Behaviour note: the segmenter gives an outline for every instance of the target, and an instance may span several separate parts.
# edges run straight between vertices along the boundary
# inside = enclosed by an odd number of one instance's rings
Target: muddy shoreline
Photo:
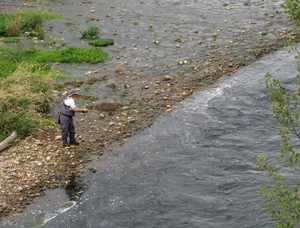
[[[26,41],[25,47],[35,46],[43,48],[60,48],[67,45],[88,46],[87,42],[81,39],[79,31],[93,24],[100,24],[102,37],[115,39],[115,45],[103,48],[113,58],[105,64],[55,64],[54,67],[65,69],[68,79],[56,82],[62,91],[78,87],[83,95],[77,102],[80,107],[84,106],[90,109],[90,113],[77,115],[74,119],[80,146],[62,150],[60,141],[55,139],[60,133],[56,129],[40,139],[29,138],[3,153],[0,162],[0,166],[8,171],[1,176],[1,198],[5,199],[1,204],[1,217],[11,212],[20,211],[34,198],[43,194],[45,189],[69,186],[72,180],[80,178],[82,173],[97,172],[88,162],[100,158],[103,153],[111,153],[117,157],[114,145],[123,145],[131,136],[152,125],[155,118],[172,110],[172,106],[189,96],[195,91],[203,89],[223,76],[229,76],[240,68],[250,64],[262,56],[277,50],[293,39],[298,42],[298,36],[277,3],[272,1],[241,1],[237,3],[222,3],[215,1],[209,3],[184,1],[149,1],[137,2],[132,0],[125,3],[121,1],[48,1],[43,3],[28,1],[5,1],[1,5],[2,12],[13,13],[17,11],[27,11],[35,9],[44,10],[64,16],[64,19],[46,22],[44,28],[47,34],[44,40]],[[46,167],[40,175],[34,175],[36,179],[28,177],[24,178],[20,176],[24,169],[20,161],[37,164],[27,173],[42,172],[38,167]],[[52,106],[51,113],[55,119],[59,106],[59,101]],[[18,158],[9,156],[17,151],[22,151]],[[39,158],[27,158],[34,151]],[[62,92],[56,92],[57,98],[62,99]],[[10,164],[13,158],[14,164]]]

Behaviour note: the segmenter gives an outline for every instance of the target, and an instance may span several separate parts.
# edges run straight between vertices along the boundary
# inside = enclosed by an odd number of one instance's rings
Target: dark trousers
[[[75,140],[75,129],[73,121],[73,118],[68,116],[63,116],[65,115],[60,114],[60,123],[61,127],[62,143],[65,145],[69,144],[68,143],[68,136],[70,140],[70,142],[74,142]]]

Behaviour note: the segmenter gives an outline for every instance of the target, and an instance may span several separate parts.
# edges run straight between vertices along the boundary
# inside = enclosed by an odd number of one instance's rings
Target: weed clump
[[[105,38],[107,39],[96,39],[89,41],[89,44],[96,47],[106,46],[110,45],[114,45],[114,40],[110,38]]]
[[[43,65],[24,63],[18,66],[15,72],[8,77],[0,79],[0,85],[1,89],[0,94],[1,103],[0,104],[0,123],[1,121],[0,130],[0,140],[4,139],[14,131],[16,131],[20,139],[22,139],[30,135],[38,135],[42,130],[46,130],[50,126],[55,126],[54,121],[45,117],[45,115],[49,111],[50,105],[53,99],[52,94],[52,90],[54,85],[54,81],[48,77],[42,76],[41,72],[45,70]]]
[[[18,36],[22,34],[26,34],[27,35],[43,37],[44,33],[43,28],[42,30],[42,25],[45,19],[55,19],[60,18],[60,16],[43,12],[19,12],[15,14],[0,14],[0,36]]]
[[[99,26],[95,25],[91,25],[90,27],[82,31],[80,31],[82,39],[83,38],[93,39],[98,38],[99,33],[101,30]]]

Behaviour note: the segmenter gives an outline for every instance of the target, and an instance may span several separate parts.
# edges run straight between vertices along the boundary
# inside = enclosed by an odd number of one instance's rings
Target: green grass
[[[32,11],[34,12],[19,12],[15,14],[0,14],[0,36],[17,36],[21,35],[25,33],[28,35],[42,36],[44,35],[44,31],[42,29],[42,25],[45,19],[58,19],[62,17],[60,16],[55,14],[51,14],[43,12],[38,12]]]
[[[62,49],[56,50],[43,50],[34,48],[27,50],[23,50],[18,48],[2,47],[0,45],[0,53],[1,51],[0,60],[0,79],[8,76],[15,71],[20,63],[25,62],[34,64],[36,62],[40,63],[45,65],[45,70],[51,70],[49,63],[53,62],[57,62],[72,63],[76,62],[97,63],[103,63],[109,58],[108,54],[99,48],[96,47],[92,48],[68,47]],[[61,78],[61,74],[57,71],[56,78]]]
[[[26,50],[16,47],[0,46],[0,111],[0,141],[6,138],[14,131],[18,133],[18,138],[22,139],[30,135],[36,136],[41,134],[51,128],[57,127],[56,120],[47,118],[50,106],[54,99],[52,91],[55,87],[55,79],[61,79],[65,78],[62,71],[52,67],[52,63],[56,62],[73,63],[102,63],[109,59],[108,54],[98,47],[114,44],[112,39],[96,39],[93,44],[96,47],[88,48],[75,47],[69,46],[61,49],[51,50],[42,50],[37,48],[33,48]],[[19,37],[26,33],[27,35],[43,36],[42,24],[45,19],[57,19],[62,17],[57,15],[40,12],[21,12],[14,14],[0,14],[0,36],[3,43],[15,43],[19,41]],[[96,26],[92,26],[82,33],[83,36],[89,38],[97,38],[100,28]]]
[[[0,14],[0,36],[2,36],[6,35],[7,31],[7,22],[12,20],[14,17],[14,15],[8,14]]]
[[[4,37],[2,41],[5,43],[18,43],[20,40],[20,38],[18,37]]]
[[[22,62],[32,63],[34,67],[36,62],[43,63],[40,61],[36,61],[36,58],[33,57],[29,58],[25,55],[25,51],[19,48],[14,48],[1,46],[0,49],[1,54],[0,57],[0,70],[1,68],[0,74],[0,78],[4,78],[7,77],[13,73],[18,67]],[[51,68],[48,62],[44,62],[44,69],[49,71]],[[34,68],[32,68],[32,69],[34,73]]]
[[[97,39],[96,39],[89,41],[89,44],[94,46],[97,47],[112,45],[114,45],[114,40],[110,38],[102,39],[104,38],[100,39],[101,38]]]
[[[31,49],[27,51],[24,52],[24,57],[30,60],[35,60],[39,62],[59,62],[72,63],[76,62],[97,63],[102,63],[106,61],[109,57],[108,54],[99,48],[95,47],[96,48],[91,48],[71,47],[72,46],[57,50],[51,50],[47,51],[38,49]]]
[[[82,38],[86,38],[91,39],[98,38],[99,33],[101,30],[99,26],[95,25],[91,25],[89,28],[82,31],[80,31],[80,32],[82,36]]]
[[[49,110],[52,100],[52,90],[54,86],[54,81],[48,77],[44,76],[40,73],[45,71],[45,66],[37,63],[34,64],[22,63],[17,68],[14,73],[8,77],[0,79],[0,89],[1,87],[0,96],[1,101],[0,104],[0,123],[1,121],[0,130],[0,138],[4,138],[11,134],[15,130],[17,133],[19,138],[24,138],[30,135],[38,135],[42,130],[46,130],[50,126],[55,126],[54,121],[43,117]]]

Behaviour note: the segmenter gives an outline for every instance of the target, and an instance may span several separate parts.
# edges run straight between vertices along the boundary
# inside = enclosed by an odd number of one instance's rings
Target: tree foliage
[[[289,19],[295,23],[296,27],[300,27],[300,0],[284,0],[284,3],[281,4],[281,6],[284,10],[285,13],[289,15]]]
[[[300,165],[300,101],[300,75],[299,52],[296,58],[298,61],[298,74],[295,81],[294,89],[287,89],[282,85],[281,81],[274,78],[272,74],[266,73],[265,80],[266,87],[271,90],[268,94],[270,101],[270,108],[272,112],[272,116],[280,126],[279,134],[282,139],[280,158],[275,164],[271,165],[268,159],[264,156],[257,156],[257,162],[261,170],[265,171],[272,182],[272,186],[261,186],[260,191],[260,195],[265,201],[265,205],[267,210],[278,223],[278,228],[300,227],[300,183],[299,179]],[[296,28],[300,28],[300,0],[284,0],[281,6],[291,21],[295,24]]]
[[[266,171],[272,183],[272,187],[261,186],[260,190],[260,194],[265,201],[265,205],[267,210],[278,223],[278,227],[300,227],[300,182],[298,177],[300,170],[300,112],[300,89],[298,88],[300,84],[300,74],[296,75],[295,88],[293,91],[287,89],[282,85],[281,81],[274,78],[271,74],[267,73],[265,79],[266,87],[271,90],[268,94],[270,101],[270,108],[272,112],[272,116],[280,126],[279,134],[282,139],[280,158],[282,158],[272,166],[265,156],[258,156],[257,161],[260,169]],[[298,62],[298,72],[300,72],[300,65]]]

